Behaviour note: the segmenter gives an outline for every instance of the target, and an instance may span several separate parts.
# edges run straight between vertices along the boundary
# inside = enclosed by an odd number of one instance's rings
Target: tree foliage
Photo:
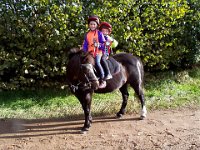
[[[114,50],[116,52],[125,51],[141,57],[147,70],[155,70],[166,69],[172,66],[181,67],[190,65],[200,61],[200,21],[200,2],[197,0],[179,0],[175,1],[163,0],[136,0],[120,0],[116,1],[110,0],[106,1],[82,0],[75,0],[71,1],[61,0],[1,0],[0,4],[0,89],[21,89],[29,87],[54,86],[61,85],[64,81],[66,73],[67,53],[70,48],[82,45],[84,35],[87,30],[87,16],[94,14],[98,15],[102,21],[107,21],[111,23],[113,27],[113,35],[119,42],[118,48]]]

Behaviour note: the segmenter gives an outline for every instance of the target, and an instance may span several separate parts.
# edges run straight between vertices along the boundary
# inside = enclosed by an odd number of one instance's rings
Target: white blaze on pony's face
[[[83,73],[84,73],[88,76],[90,80],[97,80],[97,79],[94,72],[93,66],[90,64],[82,64],[82,69]]]
[[[92,64],[82,64],[82,73],[86,75],[88,80],[92,83],[92,88],[93,86],[94,90],[98,90],[97,89],[99,86],[99,82],[94,72],[94,66],[93,68]]]

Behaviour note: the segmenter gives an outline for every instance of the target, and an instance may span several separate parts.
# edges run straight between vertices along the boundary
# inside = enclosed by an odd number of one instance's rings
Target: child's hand
[[[108,36],[108,41],[113,42],[114,40],[112,37]]]
[[[93,46],[98,48],[100,45],[100,43],[96,42],[93,44],[95,45]]]
[[[110,42],[108,41],[106,41],[106,46],[109,46],[110,44]]]

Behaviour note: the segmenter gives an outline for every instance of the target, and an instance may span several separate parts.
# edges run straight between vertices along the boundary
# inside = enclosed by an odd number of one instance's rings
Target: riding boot
[[[107,84],[106,85],[106,81],[102,80],[100,80],[100,84],[99,87],[100,89],[105,88]]]
[[[112,75],[109,73],[110,74],[106,75],[104,79],[107,80],[112,79]]]

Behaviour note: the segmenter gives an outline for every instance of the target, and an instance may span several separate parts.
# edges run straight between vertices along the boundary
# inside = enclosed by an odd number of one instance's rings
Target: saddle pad
[[[120,66],[118,62],[112,57],[109,57],[109,59],[107,59],[107,61],[110,71],[112,75],[117,74],[120,70]]]

